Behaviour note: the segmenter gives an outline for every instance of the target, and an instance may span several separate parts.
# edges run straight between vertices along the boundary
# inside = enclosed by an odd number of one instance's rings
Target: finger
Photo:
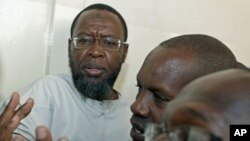
[[[5,134],[1,135],[0,136],[0,141],[10,141],[12,137],[12,135],[10,134],[7,135]]]
[[[7,126],[12,118],[15,112],[15,110],[19,102],[19,94],[16,92],[14,92],[11,97],[10,101],[9,102],[5,108],[3,112],[0,116],[0,124],[1,128],[7,128]]]
[[[34,104],[34,102],[32,98],[28,98],[25,104],[24,104],[19,107],[15,113],[14,117],[12,118],[11,122],[8,127],[12,129],[13,130],[19,125],[20,121],[28,115],[31,111]]]
[[[36,129],[36,141],[52,141],[52,137],[50,132],[48,128],[44,126],[38,126]]]
[[[15,130],[20,123],[20,118],[18,116],[14,116],[7,127],[6,130],[7,131],[11,133]]]
[[[26,102],[24,103],[26,104],[24,104],[19,107],[15,113],[15,116],[17,116],[21,119],[25,118],[31,111],[32,108],[34,104],[34,100],[32,98],[28,98]]]

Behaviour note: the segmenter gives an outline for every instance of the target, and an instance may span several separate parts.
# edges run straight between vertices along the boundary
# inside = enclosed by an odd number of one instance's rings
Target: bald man
[[[173,101],[171,101],[165,111],[164,125],[167,130],[169,135],[168,139],[162,137],[165,135],[158,136],[157,141],[165,141],[163,140],[173,141],[177,140],[180,141],[189,141],[193,140],[202,141],[209,141],[213,140],[220,141],[229,141],[230,133],[229,128],[231,124],[250,124],[250,72],[248,71],[232,69],[233,70],[229,70],[223,71],[202,77],[192,82],[185,87],[183,89]]]
[[[237,62],[235,57],[228,47],[215,38],[205,35],[192,34],[188,35],[183,35],[172,38],[163,42],[149,53],[137,75],[137,81],[138,91],[135,102],[131,106],[131,110],[133,113],[131,120],[132,128],[130,134],[134,141],[144,141],[144,129],[148,123],[160,123],[162,119],[165,106],[171,101],[184,86],[193,80],[201,76],[222,70],[237,67]]]

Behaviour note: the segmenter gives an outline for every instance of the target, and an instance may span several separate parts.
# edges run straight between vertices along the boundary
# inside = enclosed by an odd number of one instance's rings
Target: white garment
[[[71,76],[63,74],[65,75],[59,75],[53,76],[51,75],[39,80],[30,87],[20,92],[22,94],[21,103],[23,104],[29,96],[34,99],[34,106],[29,116],[22,120],[15,133],[21,134],[30,140],[34,140],[35,128],[39,125],[44,125],[50,128],[53,138],[56,141],[60,137],[67,137],[71,141],[126,141],[130,140],[129,134],[131,127],[129,120],[131,116],[131,113],[129,109],[129,104],[120,96],[118,100],[114,100],[98,101],[87,98],[84,100],[74,86]]]

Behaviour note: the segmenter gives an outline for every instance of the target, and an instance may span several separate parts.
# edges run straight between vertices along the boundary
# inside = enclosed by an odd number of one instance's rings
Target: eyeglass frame
[[[129,44],[125,42],[123,42],[119,39],[109,36],[99,38],[87,35],[80,35],[82,36],[77,36],[70,38],[69,39],[73,45],[74,48],[77,49],[82,49],[86,48],[87,49],[91,47],[95,44],[96,41],[99,41],[99,44],[104,50],[111,51],[115,52],[120,50],[121,47],[124,46],[128,47]],[[108,47],[102,46],[104,45],[104,41],[106,40],[103,40],[108,38],[112,38],[111,39],[117,40],[117,49],[115,50],[109,49]],[[76,41],[78,38],[82,38],[80,37],[85,37],[92,38],[93,41],[84,47],[85,46],[79,47],[77,47],[76,44],[77,44]]]

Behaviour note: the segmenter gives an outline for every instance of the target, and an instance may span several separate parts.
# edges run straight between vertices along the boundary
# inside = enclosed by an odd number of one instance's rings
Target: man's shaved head
[[[243,70],[237,70],[233,69],[219,72],[199,78],[185,86],[182,90],[174,100],[170,102],[165,112],[165,126],[170,129],[182,125],[187,125],[199,127],[207,130],[213,134],[223,139],[223,141],[229,141],[229,126],[232,124],[250,124],[250,72]]]
[[[199,61],[199,66],[196,70],[197,75],[201,75],[206,74],[220,70],[222,70],[237,67],[236,59],[234,55],[228,47],[223,43],[217,39],[213,37],[207,35],[197,34],[188,34],[186,35],[178,36],[170,39],[161,43],[160,47],[166,48],[181,49],[191,52],[196,56],[198,63]]]

